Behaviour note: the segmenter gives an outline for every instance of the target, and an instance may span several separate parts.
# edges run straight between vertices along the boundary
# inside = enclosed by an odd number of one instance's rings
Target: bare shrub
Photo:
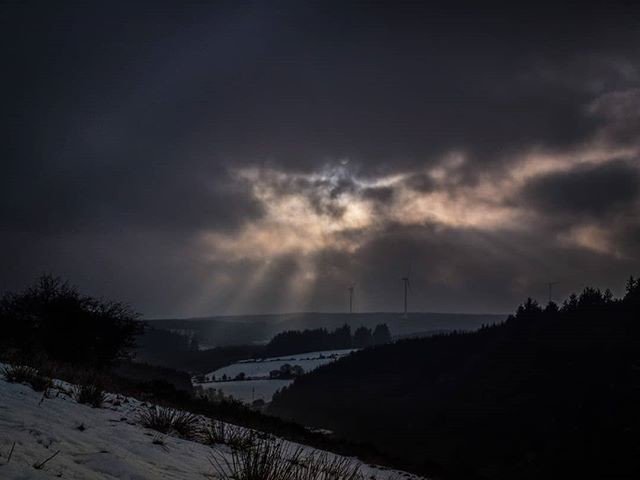
[[[199,421],[197,416],[190,413],[168,408],[155,406],[139,414],[139,421],[143,426],[165,434],[175,434],[186,439],[194,439],[199,432]]]

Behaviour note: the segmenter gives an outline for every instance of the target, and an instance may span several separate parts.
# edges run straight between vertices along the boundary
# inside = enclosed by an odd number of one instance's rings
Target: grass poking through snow
[[[90,384],[80,385],[75,387],[73,391],[74,399],[79,403],[88,405],[95,408],[100,408],[104,402],[106,395],[100,386],[92,383]]]
[[[6,380],[11,383],[21,383],[30,385],[34,390],[39,392],[44,391],[51,385],[51,379],[40,374],[38,370],[34,368],[26,366],[7,366],[2,369],[2,373]]]
[[[194,439],[199,432],[199,420],[197,416],[190,413],[168,408],[155,406],[139,414],[139,421],[144,427],[152,429],[164,434],[175,434],[186,439]]]
[[[215,477],[221,480],[365,480],[358,463],[348,458],[336,457],[325,452],[316,452],[306,453],[302,447],[293,447],[280,441],[271,438],[257,439],[252,447],[240,450],[233,450],[230,457],[214,450],[214,455],[211,461],[214,471]]]
[[[230,446],[231,448],[240,450],[252,447],[256,442],[256,435],[253,431],[249,429],[228,424],[219,420],[213,419],[209,425],[201,433],[203,443],[210,445],[222,444]]]

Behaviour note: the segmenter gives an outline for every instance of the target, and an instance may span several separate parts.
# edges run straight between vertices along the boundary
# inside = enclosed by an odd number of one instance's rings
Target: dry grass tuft
[[[30,385],[34,390],[39,392],[47,390],[51,385],[51,379],[40,374],[38,370],[32,367],[26,366],[7,366],[2,369],[2,373],[6,380],[11,383],[20,383]]]
[[[174,434],[183,438],[193,440],[198,436],[199,430],[199,420],[197,416],[190,413],[168,408],[155,406],[157,407],[151,407],[146,411],[139,414],[139,421],[144,427],[152,429],[164,434]]]
[[[106,396],[103,390],[99,385],[91,383],[92,384],[87,384],[76,386],[73,391],[73,398],[79,403],[89,405],[95,408],[100,408],[104,403]]]
[[[266,438],[255,442],[252,447],[241,450],[233,450],[230,457],[216,451],[211,461],[216,477],[222,480],[364,480],[364,476],[361,472],[359,464],[348,458],[335,456],[325,452],[317,453],[305,453],[303,447],[294,447],[272,438]]]

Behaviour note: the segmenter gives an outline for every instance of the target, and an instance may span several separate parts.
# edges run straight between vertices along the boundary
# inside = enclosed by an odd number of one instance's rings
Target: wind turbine
[[[410,268],[406,276],[401,279],[403,281],[404,287],[404,318],[407,318],[408,308],[408,291],[410,291],[411,290],[409,277],[410,272]]]
[[[348,287],[349,295],[349,313],[353,313],[353,297],[355,285],[352,285]]]

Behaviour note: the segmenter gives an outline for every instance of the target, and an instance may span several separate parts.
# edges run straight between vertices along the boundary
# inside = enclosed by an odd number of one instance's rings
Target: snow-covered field
[[[295,355],[258,359],[243,360],[216,370],[205,375],[205,379],[210,380],[214,378],[219,381],[225,374],[230,379],[235,378],[239,373],[244,373],[246,377],[251,379],[268,378],[272,370],[278,370],[281,366],[286,364],[295,365],[302,367],[305,373],[315,369],[323,365],[334,361],[354,351],[354,349],[347,349],[343,350],[338,350],[311,352]]]
[[[216,370],[205,375],[205,383],[194,383],[194,385],[207,389],[219,390],[225,394],[243,402],[250,403],[256,400],[271,401],[274,393],[283,387],[290,384],[294,380],[276,379],[270,379],[270,372],[278,369],[285,364],[300,366],[306,373],[351,353],[356,349],[321,351],[261,359],[252,359],[240,361]],[[234,379],[242,372],[245,376],[246,380],[220,381],[224,376],[229,379]]]
[[[157,433],[138,425],[138,414],[147,409],[149,405],[131,398],[109,394],[103,408],[98,409],[79,404],[66,392],[71,386],[57,381],[50,398],[42,399],[43,395],[24,385],[8,383],[0,376],[0,478],[25,480],[57,478],[90,480],[95,479],[120,479],[124,480],[167,479],[183,480],[215,478],[211,462],[215,447],[218,455],[231,456],[227,446],[211,447],[199,443]],[[388,470],[362,464],[362,471],[366,478],[383,479],[410,477],[402,472]],[[57,454],[39,469],[33,467],[55,454]],[[207,421],[204,417],[199,417],[203,423]],[[8,455],[14,445],[10,460]],[[313,451],[309,446],[304,448]]]

